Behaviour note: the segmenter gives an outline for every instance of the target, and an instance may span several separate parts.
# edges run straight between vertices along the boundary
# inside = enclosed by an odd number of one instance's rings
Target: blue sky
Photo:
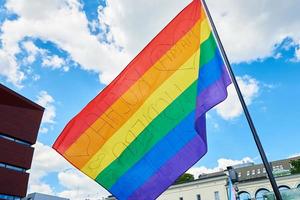
[[[47,108],[38,138],[30,181],[29,192],[42,192],[80,199],[87,197],[94,199],[108,194],[91,180],[79,173],[49,148],[53,143],[67,122],[107,85],[146,44],[190,1],[177,1],[171,5],[168,0],[140,1],[127,0],[120,2],[110,0],[106,1],[48,0],[0,0],[0,42],[0,82]],[[300,85],[298,81],[300,73],[300,35],[299,25],[296,20],[299,6],[290,2],[283,5],[279,0],[268,6],[258,1],[237,3],[232,0],[227,0],[222,5],[216,0],[212,0],[208,3],[235,73],[238,79],[269,160],[283,159],[300,153],[299,145]],[[261,162],[245,118],[242,112],[232,87],[230,87],[228,100],[208,113],[208,153],[190,172],[195,174],[211,172],[228,165],[251,161]]]

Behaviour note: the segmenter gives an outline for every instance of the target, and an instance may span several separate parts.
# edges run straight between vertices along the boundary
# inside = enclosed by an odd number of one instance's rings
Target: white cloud
[[[84,199],[97,200],[106,197],[110,194],[98,184],[94,181],[87,177],[87,176],[80,173],[76,170],[68,170],[59,173],[58,176],[59,181],[61,185],[63,185],[66,189],[63,191],[59,193],[59,196],[65,197],[74,200],[80,200]]]
[[[97,36],[91,34],[88,27],[89,23],[85,15],[81,10],[81,4],[74,0],[30,0],[26,1],[12,0],[8,0],[6,6],[9,11],[15,13],[20,17],[16,20],[6,20],[1,27],[2,33],[1,38],[3,45],[2,51],[5,56],[11,58],[6,63],[6,67],[10,68],[16,73],[1,73],[5,76],[10,76],[10,82],[19,83],[23,81],[15,74],[22,71],[16,61],[16,56],[21,50],[18,43],[27,37],[33,38],[37,38],[55,43],[58,47],[64,50],[70,54],[70,58],[79,64],[84,70],[93,71],[100,74],[101,82],[108,83],[118,73],[128,60],[128,56],[123,52],[111,45],[99,42]]]
[[[167,0],[151,0],[153,1],[142,0],[138,1],[134,0],[126,0],[120,1],[106,0],[107,6],[104,8],[100,7],[99,12],[99,18],[100,24],[104,27],[108,24],[109,30],[110,38],[113,38],[118,45],[123,47],[132,55],[136,54],[173,18],[191,1],[189,0],[176,0],[171,3]]]
[[[39,133],[46,133],[50,130],[48,128],[44,127],[40,127]]]
[[[278,55],[273,52],[275,44],[280,43],[285,37],[291,37],[298,45],[300,41],[300,28],[298,23],[300,4],[295,1],[284,2],[279,0],[271,0],[261,1],[257,0],[249,1],[223,0],[225,1],[211,0],[208,5],[215,21],[222,40],[224,44],[231,61],[235,62],[250,61]],[[107,0],[107,7],[103,9],[99,9],[100,14],[100,24],[109,26],[111,37],[119,44],[131,53],[135,54],[174,16],[186,5],[190,2],[189,0],[179,1],[172,1],[172,5],[168,0],[141,1],[127,0],[120,1]]]
[[[22,45],[25,50],[27,51],[28,55],[26,59],[26,63],[24,64],[31,64],[36,60],[36,56],[39,54],[45,55],[46,51],[39,48],[31,41],[24,41]]]
[[[195,178],[198,177],[199,177],[199,175],[212,173],[216,172],[223,171],[229,166],[232,166],[240,164],[249,163],[253,163],[254,161],[250,157],[246,157],[241,160],[234,160],[222,158],[217,161],[218,163],[218,165],[216,167],[212,168],[208,168],[203,166],[197,167],[193,167],[187,172],[193,174]]]
[[[56,195],[69,198],[73,200],[80,200],[88,198],[92,200],[93,199],[100,199],[100,197],[106,197],[109,193],[91,179],[84,175],[72,166],[61,156],[54,150],[50,147],[39,142],[35,143],[35,150],[32,165],[30,172],[29,188],[28,193],[37,192]],[[63,188],[63,191],[59,192],[48,183],[45,179],[45,177],[50,174],[53,176],[57,176],[59,183]]]
[[[300,47],[298,47],[295,51],[295,60],[296,62],[300,62]]]
[[[42,65],[44,67],[48,67],[53,69],[57,69],[61,68],[66,64],[64,59],[63,59],[60,57],[56,55],[52,56],[48,56],[43,60]]]
[[[52,194],[54,193],[54,189],[48,184],[44,182],[43,183],[43,178],[48,174],[54,172],[59,172],[68,168],[70,168],[70,165],[57,153],[50,147],[39,142],[38,141],[35,145],[34,155],[33,157],[32,166],[30,171],[29,188],[29,192],[39,192],[43,193]]]
[[[107,0],[107,8],[99,7],[99,22],[94,21],[89,22],[82,10],[82,5],[76,0],[29,0],[25,1],[13,0],[8,0],[6,6],[10,12],[15,13],[20,17],[16,20],[6,20],[1,27],[1,38],[3,46],[0,52],[0,75],[7,77],[8,81],[20,86],[25,77],[22,69],[16,59],[15,55],[20,52],[19,42],[26,37],[39,39],[52,42],[69,54],[71,59],[78,63],[82,69],[98,73],[102,83],[109,83],[142,48],[186,5],[191,1],[189,0],[175,0],[171,3],[167,0],[140,1],[128,0],[119,1]],[[282,2],[278,0],[254,1],[242,1],[226,0],[222,1],[210,0],[208,4],[231,62],[251,61],[271,56],[278,58],[279,54],[274,52],[274,46],[287,37],[292,38],[295,45],[300,44],[300,29],[298,22],[300,5],[295,1]],[[96,36],[91,34],[88,27],[89,25],[93,28],[100,26],[107,34]],[[105,38],[113,44],[102,41],[98,41]],[[35,60],[30,56],[29,61]]]
[[[54,105],[53,105],[55,101],[54,98],[45,91],[41,91],[37,97],[36,103],[40,105],[45,108],[44,114],[43,116],[42,123],[46,123],[51,124],[55,123],[54,118],[55,120],[56,114],[56,110]]]
[[[22,82],[25,78],[24,72],[20,71],[19,67],[14,57],[8,54],[4,51],[1,48],[0,51],[0,75],[5,76],[7,81],[12,83],[16,86],[18,87],[22,87]]]
[[[218,30],[231,61],[235,62],[250,61],[258,59],[262,59],[269,56],[275,56],[273,51],[275,44],[281,43],[285,37],[289,37],[293,39],[296,44],[300,44],[300,29],[298,21],[300,14],[298,11],[300,8],[300,4],[296,1],[265,0],[265,1],[254,0],[250,1],[222,0],[224,1],[213,0],[208,1],[208,5],[215,20]]]
[[[239,100],[235,89],[232,83],[228,88],[228,96],[226,100],[220,104],[215,107],[215,108],[217,112],[223,119],[228,120],[233,119],[240,116],[243,112],[242,107]],[[260,87],[259,82],[255,79],[249,76],[244,76],[242,77],[237,77],[237,80],[240,88],[242,92],[244,98],[247,105],[250,105],[253,101],[255,97],[257,97]]]
[[[293,154],[287,157],[290,158],[299,157],[300,155],[300,153],[297,153]]]
[[[54,195],[54,191],[52,187],[48,184],[39,182],[37,183],[35,183],[29,182],[29,190],[28,194],[37,192],[39,193],[51,195]]]

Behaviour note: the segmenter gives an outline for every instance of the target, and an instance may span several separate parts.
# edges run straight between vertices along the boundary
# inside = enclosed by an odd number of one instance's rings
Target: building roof
[[[254,164],[244,167],[237,167],[233,166],[238,175],[238,178],[239,182],[250,181],[256,180],[259,179],[263,179],[267,178],[267,174],[263,164]],[[274,176],[275,176],[278,174],[283,173],[290,172],[291,168],[290,162],[292,161],[290,160],[296,160],[300,159],[300,156],[296,157],[281,160],[275,161],[274,161],[270,163],[273,170]]]
[[[0,104],[8,105],[13,106],[28,108],[33,109],[44,111],[44,108],[41,106],[23,96],[17,93],[5,86],[0,83]]]
[[[246,164],[232,166],[235,171],[237,172],[238,178],[238,182],[252,181],[262,179],[266,179],[267,175],[263,164],[245,163]],[[290,162],[292,160],[296,160],[300,159],[300,156],[296,157],[275,161],[274,161],[270,163],[272,168],[273,168],[273,172],[276,177],[276,172],[284,171],[282,172],[290,171],[291,167]],[[191,183],[207,179],[212,179],[223,176],[227,176],[226,171],[225,169],[225,171],[221,171],[207,174],[202,174],[196,179],[195,180],[184,183],[174,184],[175,185],[180,185],[188,183]]]
[[[44,108],[30,100],[15,92],[5,86],[1,84],[0,85],[0,134],[16,139],[32,144],[35,144],[37,136],[44,110]]]

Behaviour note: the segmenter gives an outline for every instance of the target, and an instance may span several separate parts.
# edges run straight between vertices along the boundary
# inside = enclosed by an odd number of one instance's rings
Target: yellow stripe
[[[191,69],[185,69],[179,70],[175,73],[166,81],[149,97],[135,114],[112,136],[82,169],[83,172],[90,175],[92,178],[96,178],[97,175],[120,155],[135,138],[141,133],[143,129],[148,126],[151,121],[158,116],[161,111],[165,109],[168,105],[196,80],[198,76],[199,56],[199,49],[181,68],[185,68],[188,66],[195,66]]]
[[[160,112],[161,112],[198,78],[199,62],[200,49],[183,65],[149,97],[135,114],[112,136],[92,158],[82,169],[82,171],[94,179],[104,169],[117,158],[138,135],[149,125],[152,120],[158,116]],[[206,19],[201,26],[201,43],[207,39],[210,33],[210,30]]]
[[[200,40],[201,41],[200,44],[201,44],[208,39],[209,36],[211,32],[211,30],[208,19],[206,18],[202,21],[201,25]]]
[[[113,134],[124,125],[129,118],[137,111],[151,94],[186,62],[197,50],[200,44],[199,38],[202,19],[195,24],[193,28],[189,31],[165,54],[137,81],[131,79],[131,73],[124,77],[128,81],[134,81],[135,83],[98,118],[66,151],[64,154],[65,158],[78,168],[83,168],[85,164],[89,161]],[[167,44],[163,44],[157,47],[149,56],[151,57],[155,57],[155,53],[165,46],[170,46]],[[133,76],[140,76],[137,70]],[[93,113],[88,114],[93,116]],[[108,95],[114,95],[113,93]]]

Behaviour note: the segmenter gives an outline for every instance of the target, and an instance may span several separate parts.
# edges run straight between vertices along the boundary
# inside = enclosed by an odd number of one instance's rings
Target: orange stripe
[[[200,12],[201,6],[198,1],[194,1],[183,10],[143,49],[124,69],[117,77],[94,98],[91,102],[86,105],[84,109],[73,118],[66,126],[53,145],[53,148],[57,150],[62,155],[94,122],[140,78],[145,73],[174,45],[178,41],[192,28],[199,19],[201,14]],[[162,44],[170,44],[168,45],[160,45]]]
[[[150,95],[166,80],[199,49],[200,31],[200,25],[203,19],[200,19],[190,31],[180,40],[156,63],[119,99],[83,134],[79,138],[76,142],[72,144],[70,148],[65,152],[64,156],[73,164],[78,168],[82,168],[89,160],[103,145],[139,108]]]

